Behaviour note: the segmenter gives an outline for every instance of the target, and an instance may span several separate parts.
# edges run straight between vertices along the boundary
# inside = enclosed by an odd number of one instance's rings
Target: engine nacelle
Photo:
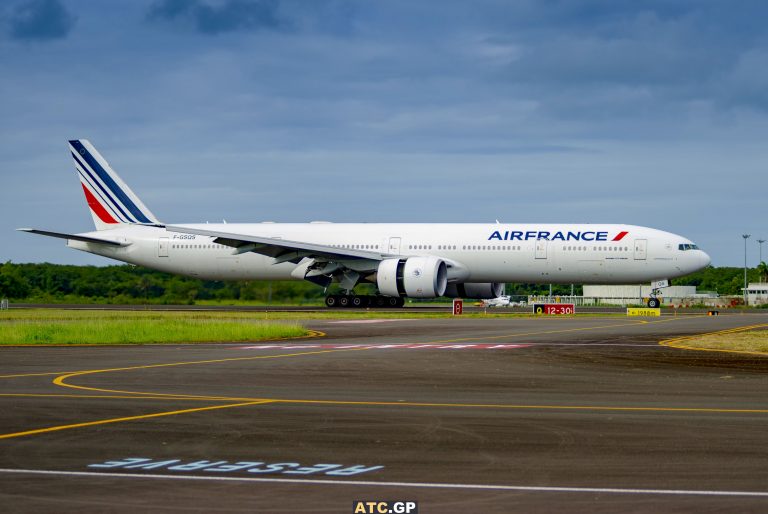
[[[452,297],[472,299],[490,299],[499,297],[504,293],[505,283],[457,283],[448,285],[445,291],[445,296]]]
[[[388,259],[381,261],[378,267],[376,278],[378,289],[381,294],[395,297],[406,296],[414,298],[434,298],[444,295],[447,284],[447,267],[444,261],[434,256],[427,256],[423,257],[412,257],[405,259]]]

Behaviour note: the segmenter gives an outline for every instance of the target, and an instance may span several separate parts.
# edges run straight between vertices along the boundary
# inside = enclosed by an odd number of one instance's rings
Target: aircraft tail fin
[[[155,216],[143,203],[87,139],[69,140],[69,146],[82,187],[97,230],[105,230],[115,228],[122,224],[158,224],[159,220]]]

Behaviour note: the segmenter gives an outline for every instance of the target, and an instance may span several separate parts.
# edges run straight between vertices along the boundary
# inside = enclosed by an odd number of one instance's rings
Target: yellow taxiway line
[[[262,400],[243,403],[211,406],[171,411],[117,418],[113,418],[66,425],[62,425],[0,435],[0,439],[6,439],[31,435],[35,435],[76,428],[86,427],[105,424],[139,420],[197,412],[238,407],[270,403],[270,400]]]
[[[411,407],[540,410],[569,410],[607,412],[642,412],[768,414],[768,409],[733,409],[681,407],[600,406],[596,405],[531,405],[497,404],[446,403],[391,401],[363,401],[262,398],[234,398],[230,397],[114,390],[67,384],[66,379],[90,374],[204,364],[294,357],[371,349],[375,347],[356,347],[273,355],[191,361],[58,373],[53,383],[62,387],[102,393],[111,393],[111,395],[54,395],[70,397],[144,399],[214,401],[237,402],[221,405],[179,410],[56,426],[0,435],[0,439],[40,434],[62,430],[181,414],[255,405],[274,404],[337,405],[378,407],[383,406]],[[669,322],[679,318],[653,321],[637,320],[632,322],[566,329],[488,336],[442,340],[418,344],[439,344],[574,332],[633,325]],[[666,340],[659,343],[665,346],[672,346],[677,342],[701,335]],[[754,325],[720,332],[724,333],[751,329],[766,325]],[[45,374],[31,374],[18,376],[39,376]],[[2,396],[22,396],[12,394]]]

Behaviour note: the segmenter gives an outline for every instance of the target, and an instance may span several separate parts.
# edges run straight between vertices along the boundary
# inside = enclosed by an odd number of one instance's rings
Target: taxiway
[[[326,336],[259,344],[1,348],[0,373],[0,504],[8,511],[137,511],[351,512],[353,499],[418,500],[420,512],[638,512],[642,511],[763,512],[768,508],[768,357],[684,350],[658,344],[666,340],[738,327],[768,325],[768,315],[746,315],[645,318],[495,318],[307,321],[306,325]]]

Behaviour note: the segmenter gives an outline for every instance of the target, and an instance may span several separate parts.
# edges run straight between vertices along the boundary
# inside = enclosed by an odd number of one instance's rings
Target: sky
[[[768,1],[477,0],[473,1],[266,0],[5,0],[0,11],[0,261],[104,265],[113,261],[65,248],[62,241],[14,231],[21,226],[76,233],[94,229],[65,141],[88,138],[153,212],[167,223],[276,221],[395,222],[521,222],[624,223],[654,227],[688,237],[709,253],[715,266],[743,266],[745,233],[749,266],[758,264],[759,240],[768,237],[768,28]]]

